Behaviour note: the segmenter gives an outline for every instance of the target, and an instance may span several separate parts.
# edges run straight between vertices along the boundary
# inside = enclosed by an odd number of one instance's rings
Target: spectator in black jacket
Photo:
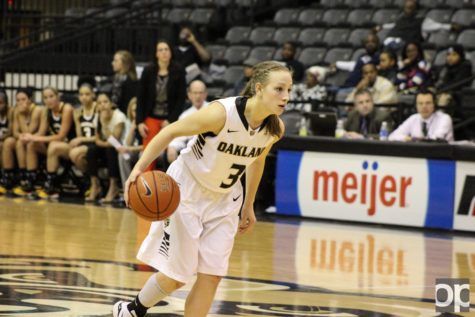
[[[285,42],[282,47],[281,56],[282,56],[282,60],[286,65],[289,68],[293,71],[293,79],[294,83],[298,83],[302,81],[304,77],[305,72],[305,68],[302,63],[295,59],[296,49],[295,45],[291,42]]]
[[[131,99],[136,96],[138,84],[134,58],[130,52],[123,50],[115,52],[112,64],[114,75],[112,81],[111,97],[114,104],[116,104],[123,113],[127,113],[128,104]]]
[[[452,99],[452,94],[453,92],[462,88],[470,86],[472,82],[472,65],[470,61],[465,59],[465,51],[463,46],[459,44],[455,44],[448,48],[447,53],[446,63],[439,73],[436,85],[437,90],[441,92],[439,96],[438,103],[439,106],[445,106],[449,104]]]
[[[139,81],[138,100],[136,114],[136,123],[140,134],[143,139],[143,144],[145,148],[155,135],[164,127],[170,123],[176,121],[182,111],[186,96],[186,86],[185,73],[182,67],[174,62],[172,50],[170,44],[164,40],[159,40],[156,47],[156,55],[157,61],[145,68]],[[149,166],[150,169],[154,166]]]

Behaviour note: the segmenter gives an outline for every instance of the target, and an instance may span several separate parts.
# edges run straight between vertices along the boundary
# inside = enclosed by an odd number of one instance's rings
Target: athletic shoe
[[[27,195],[29,193],[25,191],[21,186],[16,186],[18,187],[13,188],[13,193],[17,196],[18,196],[22,197]]]
[[[113,317],[136,317],[128,310],[127,306],[129,303],[130,302],[120,301],[116,303],[115,303],[113,307],[112,314],[113,312]]]
[[[0,195],[6,194],[7,193],[7,189],[2,185],[0,185]]]

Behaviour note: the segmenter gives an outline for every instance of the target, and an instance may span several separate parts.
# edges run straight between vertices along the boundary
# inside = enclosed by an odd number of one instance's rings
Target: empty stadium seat
[[[424,8],[429,8],[431,9],[436,8],[440,8],[445,6],[445,0],[419,0],[419,5]]]
[[[228,30],[226,34],[225,39],[228,43],[233,44],[237,44],[247,42],[249,38],[249,36],[251,32],[251,28],[246,26],[235,26],[228,29]]]
[[[393,7],[394,5],[393,0],[368,0],[368,4],[370,7],[377,8],[386,8]]]
[[[460,9],[455,12],[452,16],[451,22],[459,24],[465,26],[471,26],[475,25],[475,10],[471,9]]]
[[[316,9],[306,9],[301,11],[298,18],[298,22],[302,25],[307,26],[316,26],[325,24],[322,21],[324,13],[324,10]]]
[[[348,77],[349,73],[350,72],[342,71],[338,71],[334,74],[328,75],[324,82],[325,84],[330,86],[339,87],[343,86],[343,85]]]
[[[292,9],[286,8],[284,9],[279,9],[274,16],[273,22],[277,25],[286,25],[293,24],[297,23],[300,11],[299,9]]]
[[[324,62],[327,64],[331,64],[336,62],[337,61],[349,61],[351,58],[353,51],[352,49],[342,48],[333,48],[328,51],[327,52],[324,58]]]
[[[316,47],[307,47],[302,50],[298,57],[298,60],[302,63],[303,63],[305,67],[309,67],[313,65],[317,65],[322,63],[325,55],[326,53],[326,48]]]
[[[167,19],[169,22],[177,24],[181,24],[187,21],[191,13],[191,9],[187,8],[174,8],[170,10],[168,14]]]
[[[469,0],[446,0],[445,3],[448,7],[459,9],[464,7],[468,7],[472,6],[473,8],[473,1]]]
[[[456,35],[455,34],[445,30],[441,30],[436,32],[431,33],[427,41],[428,43],[433,45],[437,48],[443,48],[455,43],[456,39]]]
[[[367,7],[368,5],[368,0],[345,0],[345,6],[347,7],[354,8],[358,8]]]
[[[442,66],[446,63],[447,50],[443,50],[438,52],[432,62],[433,66],[438,67],[438,68]]]
[[[350,12],[347,19],[348,23],[352,26],[368,26],[373,24],[372,19],[373,14],[373,10],[371,9],[355,9]]]
[[[462,44],[467,49],[475,49],[475,30],[465,30],[458,36],[457,41],[458,44]]]
[[[348,38],[349,33],[349,29],[333,28],[326,30],[323,40],[324,43],[330,47],[338,46],[342,46],[349,45],[347,40]]]
[[[212,55],[212,59],[215,60],[219,60],[224,59],[224,55],[226,50],[226,46],[222,45],[207,45],[206,48],[210,53]]]
[[[197,25],[206,25],[210,23],[211,19],[215,12],[215,10],[210,8],[195,8],[191,13],[189,19],[190,22]]]
[[[371,31],[370,29],[366,29],[358,28],[359,29],[354,29],[350,34],[348,38],[348,43],[350,43],[353,47],[357,48],[365,46],[364,45],[364,41],[368,35]]]
[[[193,2],[192,0],[174,0],[170,2],[173,6],[180,7],[188,7],[192,6]]]
[[[254,47],[250,52],[248,58],[253,58],[260,62],[263,61],[268,60],[272,60],[276,49],[275,48],[274,46],[262,46],[258,47]]]
[[[302,45],[306,46],[310,46],[323,45],[323,38],[326,30],[322,28],[304,28],[306,29],[302,29],[299,35],[298,40]]]
[[[271,27],[257,27],[253,29],[252,30],[250,34],[249,39],[254,45],[263,45],[272,42],[273,36],[275,32],[275,28]]]
[[[452,17],[453,11],[449,9],[433,9],[429,11],[426,16],[438,22],[443,23],[448,23],[450,22]]]
[[[283,27],[276,30],[273,37],[273,41],[279,45],[281,45],[286,42],[290,41],[291,42],[296,42],[298,38],[300,32],[300,28],[290,27]]]
[[[339,26],[348,24],[346,20],[346,19],[348,15],[348,10],[344,9],[330,9],[326,11],[325,12],[322,18],[322,19],[325,24],[329,26]]]
[[[320,6],[321,6],[325,8],[334,8],[346,6],[345,1],[346,0],[320,0]]]
[[[250,47],[248,46],[239,45],[235,45],[233,46],[229,46],[226,50],[224,54],[224,59],[228,61],[229,64],[242,64],[242,63],[247,57],[250,51]]]
[[[244,67],[242,66],[234,65],[236,66],[231,66],[227,68],[224,74],[224,78],[226,86],[228,87],[232,87],[243,75],[243,71]]]
[[[378,9],[373,15],[372,20],[375,24],[380,25],[393,22],[396,20],[400,13],[400,9]]]

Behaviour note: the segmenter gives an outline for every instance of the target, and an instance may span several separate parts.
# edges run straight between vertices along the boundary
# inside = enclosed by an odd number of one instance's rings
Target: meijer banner
[[[276,190],[276,201],[277,213],[310,217],[422,227],[452,228],[455,173],[455,163],[450,161],[395,157],[311,152],[279,151],[277,165]]]

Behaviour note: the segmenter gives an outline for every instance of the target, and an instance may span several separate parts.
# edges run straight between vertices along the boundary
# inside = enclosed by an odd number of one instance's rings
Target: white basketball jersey
[[[267,123],[267,118],[258,129],[254,130],[250,128],[244,115],[244,111],[247,103],[247,98],[243,97],[231,97],[218,100],[224,106],[226,113],[226,121],[224,126],[217,136],[211,132],[198,135],[194,137],[180,155],[192,174],[199,183],[206,188],[212,191],[224,193],[230,192],[232,187],[237,183],[245,171],[246,167],[255,161],[264,151],[267,146],[273,142],[274,137],[267,133],[265,128]]]

